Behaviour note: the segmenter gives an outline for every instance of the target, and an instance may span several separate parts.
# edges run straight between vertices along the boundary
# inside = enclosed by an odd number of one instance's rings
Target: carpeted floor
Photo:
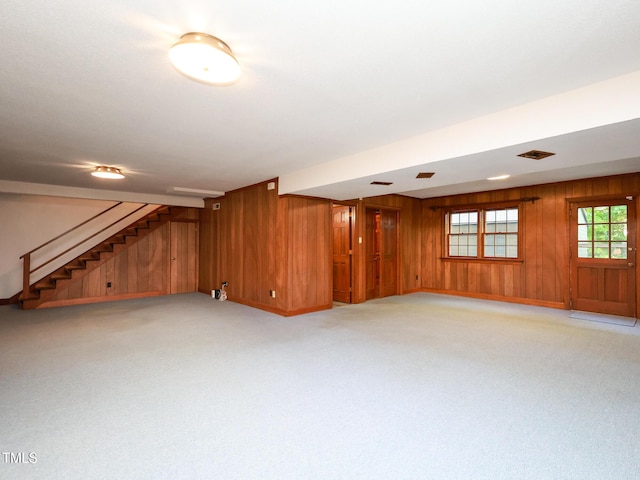
[[[197,293],[120,302],[34,311],[0,308],[0,478],[15,479],[478,479],[636,479],[640,470],[640,327],[612,325],[570,318],[570,312],[445,296],[418,294],[382,299],[288,319]]]

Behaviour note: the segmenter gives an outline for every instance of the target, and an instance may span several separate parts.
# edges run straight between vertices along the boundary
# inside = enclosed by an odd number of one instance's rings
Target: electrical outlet
[[[276,294],[275,290],[270,290],[269,293],[271,298],[276,298]]]

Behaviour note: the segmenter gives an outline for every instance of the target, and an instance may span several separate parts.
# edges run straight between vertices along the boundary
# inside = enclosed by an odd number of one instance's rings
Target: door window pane
[[[628,210],[626,205],[618,205],[610,206],[604,206],[586,207],[578,208],[577,225],[577,236],[578,244],[577,253],[579,258],[627,259],[628,224],[627,226]]]
[[[601,223],[609,223],[609,218],[610,206],[602,206],[600,207],[594,207],[593,212],[594,210],[594,223],[598,224]]]
[[[578,225],[578,240],[581,241],[589,240],[589,241],[593,240],[592,225]]]
[[[611,258],[620,259],[627,259],[627,242],[611,242]]]
[[[616,241],[621,241],[619,240],[626,241],[627,239],[627,224],[611,224],[611,240]]]
[[[593,246],[592,242],[578,242],[578,257],[581,258],[593,258]]]
[[[594,245],[594,257],[597,258],[608,258],[610,257],[609,252],[609,243],[607,242],[595,242]]]
[[[619,205],[617,206],[611,206],[611,223],[627,223],[627,205]]]
[[[589,224],[593,223],[593,209],[592,207],[588,207],[586,208],[578,208],[578,224]]]
[[[608,241],[609,239],[609,224],[597,224],[595,225],[594,226],[594,240],[599,241]]]

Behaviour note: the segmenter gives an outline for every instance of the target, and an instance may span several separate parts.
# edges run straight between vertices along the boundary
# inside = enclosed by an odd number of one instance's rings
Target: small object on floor
[[[222,282],[221,287],[220,289],[215,289],[213,292],[213,297],[219,301],[223,301],[227,300],[227,293],[225,289],[226,286],[228,286],[228,282],[224,281],[226,282]]]

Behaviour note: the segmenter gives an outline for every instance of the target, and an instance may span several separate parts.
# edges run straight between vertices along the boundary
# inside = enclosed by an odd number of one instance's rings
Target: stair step
[[[34,294],[27,295],[29,296],[24,297],[21,295],[18,300],[21,302],[29,301],[30,300],[38,300],[40,297],[38,295]]]
[[[34,285],[35,290],[48,290],[55,289],[55,283],[47,282],[39,282]]]
[[[75,270],[86,269],[86,265],[66,265],[64,268],[68,270]]]
[[[71,274],[69,273],[62,273],[58,274],[52,274],[50,277],[53,281],[70,279],[71,278]]]

